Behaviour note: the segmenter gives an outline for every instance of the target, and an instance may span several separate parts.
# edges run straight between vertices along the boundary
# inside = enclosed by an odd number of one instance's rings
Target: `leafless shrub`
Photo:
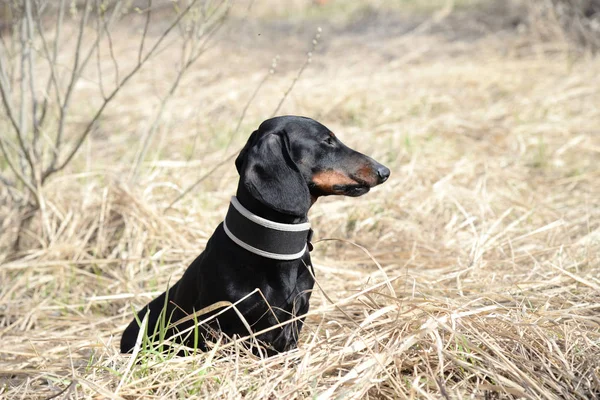
[[[220,26],[228,10],[228,0],[188,0],[156,4],[151,0],[134,2],[125,0],[105,1],[98,0],[66,1],[25,0],[21,2],[4,2],[2,10],[3,26],[0,44],[0,93],[4,112],[0,117],[0,125],[4,133],[0,138],[0,150],[5,162],[0,165],[0,182],[7,187],[12,198],[30,215],[21,219],[21,225],[25,224],[40,211],[43,220],[46,205],[43,190],[49,179],[67,167],[73,160],[90,134],[96,129],[103,115],[115,98],[149,61],[167,47],[180,46],[178,69],[154,116],[154,120],[143,135],[131,176],[135,177],[139,166],[154,135],[166,103],[178,87],[183,75],[203,53],[209,40]],[[113,49],[113,34],[117,21],[126,18],[143,18],[143,29],[138,34],[137,45],[126,60],[116,58]],[[91,83],[96,91],[90,103],[94,109],[86,120],[72,124],[73,108],[77,107],[73,99],[78,85]],[[149,35],[150,24],[157,10],[161,11],[157,34]],[[108,67],[100,61],[109,57],[112,61]],[[64,47],[69,48],[69,60],[64,57]],[[164,22],[166,6],[172,10]],[[41,69],[50,73],[38,73]]]

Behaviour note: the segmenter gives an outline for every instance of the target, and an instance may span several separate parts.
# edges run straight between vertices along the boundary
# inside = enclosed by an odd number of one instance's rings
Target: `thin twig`
[[[10,94],[11,92],[10,80],[6,72],[6,67],[1,56],[0,57],[0,95],[1,95],[3,104],[7,113],[7,115],[17,135],[20,135],[20,129],[18,124],[14,116]]]
[[[1,38],[0,42],[4,48],[4,52],[7,56],[8,59],[12,59],[19,51],[18,40],[15,40],[16,35],[15,30],[18,24],[14,16],[10,21],[10,25],[12,25],[13,29],[10,35],[11,40],[10,41],[11,48],[9,49],[2,35],[2,30],[0,30],[0,38]],[[9,64],[10,70],[8,71],[9,77],[9,82],[14,82],[15,70],[16,68],[10,62]]]
[[[101,60],[101,46],[96,46],[96,63],[98,78],[98,82],[100,93],[103,99],[106,100],[106,96],[102,77]],[[99,0],[96,0],[97,14],[96,23],[98,35],[100,35],[101,30],[102,31],[100,23],[102,16],[103,11],[100,8]]]
[[[5,147],[4,139],[0,136],[0,150],[4,156],[5,160],[7,164],[11,170],[15,175],[29,190],[32,194],[36,204],[37,204],[38,200],[37,191],[30,181],[24,176],[21,173],[15,166],[9,157],[7,151]]]
[[[83,58],[81,62],[77,61],[80,59],[79,53],[81,49],[81,44],[79,41],[82,37],[84,28],[83,24],[84,20],[87,21],[86,13],[89,17],[89,0],[87,0],[85,7],[86,10],[82,19],[82,25],[79,32],[78,42],[76,49],[75,65],[71,75],[71,80],[67,89],[67,93],[61,109],[61,116],[59,122],[59,130],[57,134],[57,143],[59,138],[62,140],[64,129],[64,120],[63,115],[66,119],[67,111],[69,104],[70,96],[75,85],[81,77],[83,71],[97,48],[98,48],[103,35],[101,31],[97,31],[96,39],[89,49],[87,53]],[[120,10],[122,2],[118,2],[113,9],[111,16],[107,24],[110,27],[114,22]],[[50,166],[45,170],[47,171],[53,168],[57,161],[60,151],[60,143],[55,147],[55,151]]]
[[[113,46],[112,37],[110,33],[109,25],[108,21],[104,18],[104,14],[101,15],[103,22],[104,20],[104,30],[107,37],[109,49],[109,53],[113,62],[114,67],[115,71],[115,86],[119,86],[119,66],[115,56]]]
[[[7,47],[3,39],[0,43],[0,87],[4,88],[7,93],[11,93],[11,80],[8,75],[5,64],[4,63],[4,59],[3,55],[7,55]]]
[[[0,97],[2,98],[2,102],[6,111],[6,114],[11,123],[16,133],[17,138],[21,139],[21,133],[20,128],[15,118],[10,97],[10,79],[7,75],[6,68],[2,57],[0,55]],[[0,149],[5,159],[8,166],[15,175],[31,192],[37,203],[37,191],[28,178],[21,173],[9,157],[5,144],[4,138],[0,137]],[[6,45],[3,42],[3,47]]]
[[[198,59],[204,52],[204,48],[208,41],[221,25],[225,14],[223,14],[220,19],[219,19],[213,23],[212,28],[206,35],[205,39],[199,48],[194,50],[193,45],[187,60],[185,60],[185,49],[186,45],[191,39],[185,40],[182,49],[182,66],[168,92],[162,100],[155,118],[149,132],[145,137],[142,146],[131,173],[130,179],[136,179],[140,166],[145,158],[147,151],[149,145],[155,135],[158,128],[159,122],[162,117],[168,101],[175,92],[179,85],[182,78],[187,71]],[[216,10],[211,16],[215,14],[219,10]]]
[[[27,125],[26,111],[27,105],[27,82],[26,78],[27,74],[26,69],[27,60],[31,53],[31,44],[27,36],[27,32],[26,13],[24,13],[20,25],[20,38],[21,52],[20,75],[20,99],[19,122],[19,129],[17,133],[17,138],[23,157],[20,157],[20,164],[23,175],[27,175],[25,160],[29,166],[29,172],[32,183],[36,183],[35,165],[29,148],[26,143]]]
[[[168,211],[172,206],[178,202],[189,193],[198,185],[214,173],[218,169],[232,160],[238,155],[242,148],[240,148],[220,162],[216,164],[213,168],[191,185],[186,189],[174,200],[165,208],[164,212]]]
[[[41,180],[45,182],[47,171],[52,170],[56,164],[62,143],[62,139],[66,120],[67,112],[69,106],[71,95],[78,77],[81,47],[82,45],[85,27],[89,13],[89,4],[90,0],[86,0],[84,4],[84,11],[80,23],[76,47],[75,50],[75,58],[69,83],[65,95],[64,100],[60,107],[60,114],[55,143],[55,149],[49,166],[42,176]]]
[[[26,30],[25,13],[20,21],[19,28],[20,26],[19,35],[20,43],[21,47],[20,72],[19,76],[20,92],[19,126],[19,142],[22,147],[24,147],[23,139],[22,136],[26,134],[26,71],[25,67],[27,54],[29,51],[29,46],[26,34]]]
[[[312,55],[315,50],[321,35],[321,28],[319,27],[315,36],[312,42],[312,47],[311,51],[307,54],[307,58],[290,85],[280,100],[272,115],[273,118],[278,112],[289,94],[292,90],[304,71],[312,61]]]
[[[145,40],[148,30],[152,12],[152,0],[147,0],[148,2],[146,19],[142,36],[138,53],[138,63],[140,63],[142,59]]]
[[[236,127],[231,135],[227,144],[225,148],[226,152],[230,147],[230,146],[238,132],[249,108],[249,107],[256,97],[258,93],[261,88],[266,82],[270,76],[274,74],[277,66],[278,56],[276,56],[272,62],[271,67],[267,73],[259,83],[252,94],[249,99],[246,103],[238,120]]]
[[[51,89],[51,85],[54,85],[58,105],[62,104],[56,70],[56,62],[58,54],[58,49],[63,21],[65,0],[60,0],[59,6],[56,19],[56,33],[54,40],[52,55],[50,55],[42,24],[40,12],[36,20],[38,28],[38,33],[42,39],[42,43],[46,58],[47,58],[50,70],[50,75],[47,82],[44,96],[45,96],[40,117],[38,122],[38,126],[42,126],[44,123],[48,108],[49,102],[49,94]]]
[[[37,118],[38,104],[35,86],[35,76],[34,72],[35,68],[35,64],[34,53],[31,48],[34,42],[33,19],[31,0],[25,0],[25,16],[29,51],[27,53],[30,92],[32,126],[33,126],[33,136],[31,150],[37,159],[39,156],[38,144],[40,136],[40,132]]]
[[[156,50],[172,30],[190,10],[194,6],[198,0],[193,0],[167,29],[163,33],[155,43],[149,52],[143,57],[142,61],[135,66],[123,79],[111,93],[96,112],[93,118],[90,120],[65,159],[55,167],[56,162],[52,163],[44,172],[41,179],[42,183],[50,176],[55,173],[60,171],[65,168],[78,151],[85,140],[90,133],[93,127],[106,107],[119,92],[124,85],[129,81],[152,56]]]
[[[141,150],[139,152],[133,167],[130,178],[132,180],[136,179],[140,165],[145,158],[149,144],[152,140],[157,132],[158,126],[164,112],[167,103],[174,93],[179,85],[181,79],[189,66],[190,65],[186,63],[179,71],[168,92],[163,98],[157,112],[156,112],[154,120],[150,128],[143,141]]]

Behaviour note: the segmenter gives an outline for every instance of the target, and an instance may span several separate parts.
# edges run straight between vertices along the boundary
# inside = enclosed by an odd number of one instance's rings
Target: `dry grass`
[[[529,11],[529,20],[534,32],[541,38],[559,38],[573,42],[580,46],[584,46],[589,50],[596,52],[600,49],[600,0],[535,0],[528,3]]]
[[[53,179],[43,193],[49,204],[41,223],[30,226],[28,248],[11,261],[6,250],[14,235],[18,212],[5,189],[0,189],[0,298],[0,397],[9,398],[320,398],[592,398],[600,396],[600,116],[600,59],[585,55],[576,59],[559,43],[536,44],[513,32],[493,32],[460,40],[461,29],[448,20],[407,35],[388,35],[374,24],[360,31],[324,26],[323,43],[280,111],[316,117],[331,128],[348,144],[387,164],[393,172],[389,182],[360,199],[332,198],[318,201],[310,215],[319,240],[312,255],[318,282],[298,350],[263,360],[247,354],[240,343],[218,342],[210,353],[180,359],[144,351],[135,363],[117,352],[119,335],[139,307],[181,275],[223,217],[237,178],[232,162],[220,168],[170,210],[163,210],[178,194],[241,145],[258,122],[270,116],[304,60],[313,32],[312,21],[304,31],[256,19],[234,20],[231,29],[195,67],[169,105],[137,183],[127,179],[139,147],[137,136],[160,100],[163,79],[172,72],[168,53],[161,57],[119,99],[69,171]],[[277,72],[264,83],[237,135],[227,146],[242,109],[267,71],[275,54],[281,54]],[[93,85],[77,89],[83,119],[95,92]],[[124,26],[117,50],[120,57],[128,57],[127,30]]]

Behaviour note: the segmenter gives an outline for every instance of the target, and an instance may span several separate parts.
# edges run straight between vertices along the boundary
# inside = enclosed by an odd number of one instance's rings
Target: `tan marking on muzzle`
[[[372,187],[378,184],[378,179],[377,172],[370,165],[363,165],[358,169],[354,175],[357,178],[366,183]]]
[[[344,174],[338,171],[334,170],[330,170],[317,173],[318,174],[313,175],[312,180],[319,189],[325,192],[330,193],[334,192],[334,185],[352,185],[358,183],[352,179]]]

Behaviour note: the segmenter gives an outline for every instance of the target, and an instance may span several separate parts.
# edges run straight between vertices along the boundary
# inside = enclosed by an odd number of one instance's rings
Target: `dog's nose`
[[[377,174],[379,179],[379,183],[383,183],[389,178],[390,174],[390,170],[386,167],[382,165],[377,168]]]

